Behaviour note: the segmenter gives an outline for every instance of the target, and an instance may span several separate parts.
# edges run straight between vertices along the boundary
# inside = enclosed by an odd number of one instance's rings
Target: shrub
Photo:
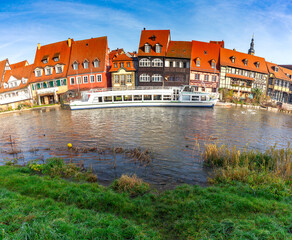
[[[148,183],[145,183],[142,179],[138,178],[135,174],[131,176],[125,175],[123,174],[120,178],[114,181],[112,185],[112,188],[118,192],[126,192],[130,194],[132,196],[142,195],[149,191],[150,187]]]

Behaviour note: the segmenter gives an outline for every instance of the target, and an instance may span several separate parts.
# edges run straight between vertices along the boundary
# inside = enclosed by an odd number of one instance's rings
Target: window
[[[127,62],[127,67],[130,67],[130,62]]]
[[[200,74],[195,74],[195,80],[200,80]]]
[[[187,67],[187,63],[185,62],[183,62],[183,68],[186,68]]]
[[[235,68],[232,68],[231,71],[232,74],[235,74]]]
[[[51,68],[46,68],[46,75],[51,75],[52,73],[52,72]]]
[[[83,82],[84,84],[88,83],[88,76],[83,76]]]
[[[198,57],[196,61],[196,66],[199,67],[200,67],[200,59]]]
[[[94,83],[95,81],[95,76],[94,75],[90,75],[90,83]]]
[[[102,78],[101,74],[97,74],[99,75],[96,75],[96,81],[98,82],[102,82]]]
[[[71,85],[75,85],[75,78],[73,77],[70,78],[70,83]]]
[[[235,63],[235,57],[233,56],[230,58],[232,63]]]
[[[212,88],[212,92],[216,93],[217,91],[217,89],[216,88]]]
[[[81,78],[79,75],[77,78],[77,84],[81,84],[82,83]]]
[[[89,67],[89,63],[86,59],[83,64],[83,67],[86,69],[90,68]]]
[[[245,66],[247,66],[248,60],[246,59],[243,60]]]
[[[163,61],[160,59],[157,58],[152,61],[152,66],[155,67],[163,67]]]
[[[78,63],[76,62],[73,63],[73,68],[74,70],[78,70]]]
[[[123,66],[124,68],[124,63],[123,62],[121,63],[120,64],[121,69]]]
[[[144,58],[140,60],[139,65],[141,67],[150,67],[150,63],[151,63],[149,59]]]
[[[205,75],[204,78],[205,81],[208,81],[209,79],[209,75]]]
[[[120,84],[124,86],[125,84],[125,75],[120,75],[120,79],[121,83]]]
[[[278,72],[279,69],[276,65],[275,68],[275,72]]]
[[[117,68],[117,63],[114,63],[114,67]]]
[[[46,58],[42,60],[43,65],[44,64],[47,64],[48,63],[48,59]]]
[[[261,63],[257,62],[255,63],[255,64],[258,69],[260,64]]]
[[[212,77],[212,81],[215,82],[216,82],[216,76],[214,74]]]
[[[141,74],[139,78],[140,82],[150,82],[150,76],[147,74]]]
[[[96,59],[96,61],[95,59],[93,63],[95,68],[96,68],[100,66],[100,61]]]
[[[161,82],[162,80],[162,76],[159,74],[154,74],[152,77],[152,81],[155,82]]]
[[[60,86],[65,86],[66,84],[66,79],[61,79],[60,82]]]
[[[171,60],[170,65],[170,67],[173,67],[173,62]]]
[[[156,44],[155,47],[155,52],[157,53],[161,53],[162,46],[160,44]]]
[[[59,56],[55,57],[52,59],[56,62],[59,61],[59,57],[57,57]]]
[[[115,75],[114,78],[116,84],[119,84],[119,75]]]
[[[215,70],[215,64],[216,66],[215,61],[212,61],[211,64],[211,68],[214,68]]]
[[[202,91],[204,92],[205,91],[205,87],[202,87]]]
[[[37,76],[35,77],[40,77],[42,75],[42,71],[40,70],[36,70],[35,75]]]
[[[132,75],[128,74],[127,77],[127,83],[131,83],[132,81]]]
[[[150,45],[146,43],[144,46],[145,53],[150,53],[151,49],[151,46]]]
[[[57,66],[56,69],[56,73],[62,73],[62,67],[61,66]]]

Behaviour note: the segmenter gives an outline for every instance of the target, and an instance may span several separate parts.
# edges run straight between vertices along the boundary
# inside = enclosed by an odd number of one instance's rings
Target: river
[[[214,142],[221,144],[235,145],[242,148],[245,146],[263,151],[268,147],[277,143],[278,148],[286,147],[288,143],[292,141],[292,116],[280,113],[268,112],[264,110],[258,110],[238,108],[225,108],[217,107],[213,109],[195,108],[158,108],[126,108],[71,111],[58,108],[46,108],[29,111],[0,115],[0,159],[17,158],[20,164],[32,159],[45,159],[56,156],[77,162],[82,159],[87,167],[92,167],[101,183],[108,184],[123,173],[131,174],[135,173],[148,182],[162,188],[171,188],[178,184],[184,183],[205,185],[208,177],[209,171],[203,167],[199,157],[205,143]],[[115,147],[121,147],[125,149],[141,148],[141,150],[149,149],[152,159],[150,164],[139,164],[124,153],[115,155],[108,153],[100,154],[96,152],[70,152],[67,147],[68,142],[80,148],[96,147],[100,149],[109,149]],[[17,154],[10,154],[12,148],[21,151]]]

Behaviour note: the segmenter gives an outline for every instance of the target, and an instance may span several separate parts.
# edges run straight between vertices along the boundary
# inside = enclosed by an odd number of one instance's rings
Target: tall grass
[[[291,172],[292,164],[292,149],[289,144],[287,148],[283,149],[277,149],[275,145],[269,148],[264,153],[257,150],[247,150],[247,148],[240,150],[235,147],[230,148],[225,145],[220,145],[216,144],[205,144],[205,150],[202,155],[203,160],[205,165],[214,168],[214,173],[213,178],[209,181],[213,183],[224,182],[230,183],[234,181],[239,181],[259,186],[263,184],[268,185],[276,186],[276,189],[283,188],[284,185],[289,186],[288,191],[291,192],[291,184],[292,170]]]

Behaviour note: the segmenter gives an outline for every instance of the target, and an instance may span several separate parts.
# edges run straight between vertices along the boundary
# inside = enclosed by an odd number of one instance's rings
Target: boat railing
[[[164,89],[168,89],[179,88],[181,87],[167,86],[138,86],[134,87],[119,87],[101,88],[92,89],[88,91],[85,92],[91,93],[95,92],[116,91],[133,90],[147,90]]]

